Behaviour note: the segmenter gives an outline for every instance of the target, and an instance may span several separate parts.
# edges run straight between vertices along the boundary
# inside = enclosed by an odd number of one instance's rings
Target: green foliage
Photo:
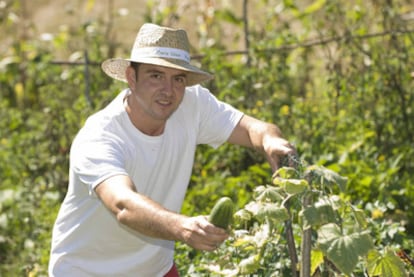
[[[323,253],[337,266],[339,270],[347,275],[351,274],[357,265],[359,257],[364,257],[373,247],[372,241],[368,232],[366,231],[347,234],[343,234],[338,225],[330,223],[321,227],[318,231],[318,236],[319,238],[318,243]]]
[[[281,246],[286,243],[289,249],[299,253],[300,266],[290,255],[291,268],[307,268],[312,275],[317,272],[323,276],[332,272],[349,276],[353,274],[361,275],[367,270],[380,276],[402,276],[407,274],[402,262],[394,252],[387,250],[386,241],[377,240],[375,244],[372,236],[377,237],[375,230],[368,222],[372,222],[354,206],[340,197],[325,189],[325,185],[339,185],[344,179],[334,172],[323,167],[309,166],[293,174],[292,168],[281,167],[272,178],[280,180],[279,172],[285,177],[290,176],[298,179],[283,178],[283,183],[288,183],[290,179],[295,184],[301,181],[307,184],[301,191],[297,191],[293,194],[280,185],[280,181],[272,182],[274,186],[259,186],[256,191],[255,198],[235,214],[236,224],[226,245],[222,247],[213,255],[205,255],[196,263],[199,271],[221,276],[236,276],[254,274],[261,276],[286,275],[288,271],[287,263],[282,267],[280,261],[289,259]],[[310,230],[315,232],[315,237],[306,238],[306,233]],[[292,224],[296,234],[291,233],[287,226]],[[280,254],[277,258],[278,262],[272,261],[276,252]],[[309,175],[316,167],[318,174]],[[288,241],[289,234],[293,235],[294,241]],[[296,270],[288,274],[293,276],[297,274]],[[381,251],[385,251],[386,255],[377,254]],[[226,257],[224,261],[217,257]],[[312,263],[306,264],[306,259]],[[300,249],[295,245],[301,245]]]
[[[334,208],[328,203],[323,202],[325,201],[320,201],[323,203],[321,204],[316,203],[310,207],[308,207],[300,212],[299,215],[302,216],[303,224],[303,228],[306,229],[311,227],[312,226],[321,226],[328,223],[335,222],[337,221],[337,215],[334,210]]]
[[[404,265],[402,261],[395,255],[393,251],[389,249],[385,249],[384,254],[382,254],[377,251],[373,250],[369,252],[367,260],[368,260],[368,271],[370,276],[396,276],[396,277],[400,276],[402,277],[407,275],[404,272]]]
[[[292,276],[289,242],[285,234],[291,225],[294,241],[301,242],[304,229],[313,229],[312,237],[317,242],[311,250],[311,273],[326,272],[337,274],[337,270],[357,276],[369,275],[398,276],[405,270],[412,274],[413,268],[401,262],[394,252],[404,249],[412,257],[414,246],[414,192],[412,188],[414,167],[414,126],[412,78],[414,49],[413,20],[408,16],[414,5],[404,0],[303,1],[249,0],[249,48],[245,55],[230,55],[226,51],[242,49],[245,44],[243,30],[244,20],[235,8],[210,4],[209,8],[191,13],[191,27],[196,35],[193,52],[206,54],[196,61],[207,70],[216,74],[215,80],[206,84],[217,97],[258,118],[277,123],[286,136],[296,144],[302,160],[313,166],[298,172],[283,167],[277,173],[278,178],[271,180],[272,172],[262,156],[253,150],[227,145],[216,150],[202,145],[197,151],[192,178],[182,212],[187,215],[208,214],[214,202],[226,194],[239,209],[235,214],[235,229],[228,241],[214,253],[199,253],[177,242],[176,262],[182,275],[251,274],[262,276]],[[6,1],[0,8],[0,28],[7,39],[0,60],[0,276],[46,276],[52,224],[67,187],[68,156],[72,139],[88,115],[103,107],[123,86],[104,77],[97,63],[120,52],[127,54],[129,50],[116,41],[109,22],[100,19],[80,22],[78,26],[64,26],[49,39],[40,40],[29,35],[35,31],[18,19],[22,8],[19,1]],[[165,6],[154,0],[146,2],[144,20],[162,24],[181,25],[189,13],[174,1]],[[58,57],[80,64],[74,65],[52,63]],[[313,201],[305,206],[301,201],[306,194]],[[338,250],[351,254],[345,259],[336,254]],[[87,8],[91,9],[98,1],[88,1]],[[78,19],[80,15],[73,13],[67,16]]]

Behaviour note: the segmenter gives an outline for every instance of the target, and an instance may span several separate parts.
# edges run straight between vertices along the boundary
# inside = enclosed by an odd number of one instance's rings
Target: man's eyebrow
[[[187,75],[184,71],[183,73],[180,73],[173,76],[177,77],[187,77]]]
[[[152,73],[165,74],[165,73],[159,70],[155,69],[148,69],[147,68],[146,73]]]
[[[149,69],[145,71],[147,72],[145,73],[154,74],[152,73],[161,74],[165,75],[166,73],[160,70],[156,69]],[[187,77],[187,73],[185,72],[181,72],[183,73],[179,73],[172,76],[176,77]]]

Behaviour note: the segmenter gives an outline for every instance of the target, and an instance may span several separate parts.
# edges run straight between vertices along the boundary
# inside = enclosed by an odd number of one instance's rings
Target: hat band
[[[151,57],[160,58],[164,58],[177,59],[182,60],[188,63],[190,62],[190,56],[188,52],[187,51],[175,48],[163,47],[144,47],[142,48],[134,48],[131,53],[131,60],[134,60],[140,58],[147,58]]]

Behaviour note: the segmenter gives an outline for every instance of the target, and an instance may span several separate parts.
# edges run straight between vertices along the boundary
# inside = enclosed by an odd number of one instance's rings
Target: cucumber
[[[234,208],[233,201],[228,197],[221,197],[216,203],[211,212],[209,216],[209,222],[218,227],[225,229],[227,229],[232,222],[233,218]]]

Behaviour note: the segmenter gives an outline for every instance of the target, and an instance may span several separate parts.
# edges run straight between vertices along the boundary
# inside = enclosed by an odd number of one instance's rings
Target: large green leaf
[[[327,204],[324,204],[320,205],[316,205],[306,208],[300,212],[300,215],[303,219],[304,227],[302,228],[306,229],[312,226],[318,226],[329,223],[333,223],[336,222],[336,215],[334,210],[331,205]]]
[[[274,204],[267,203],[263,203],[262,205],[261,203],[259,210],[258,210],[256,215],[255,215],[258,220],[263,221],[266,219],[268,219],[277,224],[286,220],[289,219],[289,215],[287,209],[283,207],[278,206]]]
[[[277,224],[286,220],[290,217],[289,216],[287,209],[276,204],[271,203],[255,202],[250,202],[250,203],[246,205],[244,209],[249,212],[256,218],[260,221],[263,222],[267,220],[271,220],[272,222]]]
[[[312,165],[313,166],[309,166],[305,172],[305,176],[306,176],[311,179],[312,179],[314,185],[320,185],[324,186],[325,185],[329,186],[336,185],[342,190],[340,191],[344,191],[348,180],[347,178],[342,176],[335,172],[322,166]]]
[[[285,191],[287,193],[293,195],[298,194],[303,192],[309,187],[308,182],[304,179],[287,179],[279,177],[277,177],[273,179],[273,183],[274,185],[282,187]]]
[[[373,248],[373,244],[367,231],[365,232],[358,232],[347,235],[342,233],[338,225],[331,223],[321,227],[318,232],[318,241],[320,248],[329,260],[331,260],[337,267],[342,272],[346,274],[351,274],[358,262],[360,256],[364,256]]]
[[[242,210],[238,210],[233,216],[235,225],[240,226],[242,226],[248,223],[252,218],[252,213],[244,209],[240,209]]]
[[[273,178],[279,177],[287,179],[298,178],[298,172],[295,168],[291,167],[281,167],[273,174]]]
[[[367,260],[368,265],[367,266],[369,276],[374,276],[395,277],[403,277],[408,275],[405,270],[404,265],[400,258],[395,255],[394,252],[388,249],[384,254],[382,254],[375,250],[373,250],[368,253]]]
[[[283,197],[279,194],[280,188],[275,187],[271,186],[260,186],[255,189],[255,198],[260,201],[264,202],[268,201],[273,202],[283,201]]]

